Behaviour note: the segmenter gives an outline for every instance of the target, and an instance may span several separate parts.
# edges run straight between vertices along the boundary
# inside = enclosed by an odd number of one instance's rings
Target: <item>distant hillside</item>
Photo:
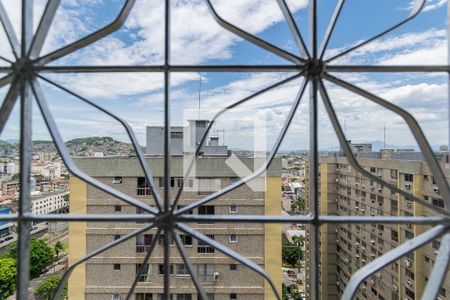
[[[92,156],[96,153],[103,153],[104,156],[125,156],[134,155],[135,153],[134,149],[131,143],[126,143],[115,140],[110,137],[84,137],[70,140],[65,143],[72,156]],[[33,152],[57,152],[53,141],[39,140],[35,140],[33,143]],[[0,140],[0,153],[4,155],[11,155],[18,152],[19,148],[19,144],[13,144],[6,141]]]

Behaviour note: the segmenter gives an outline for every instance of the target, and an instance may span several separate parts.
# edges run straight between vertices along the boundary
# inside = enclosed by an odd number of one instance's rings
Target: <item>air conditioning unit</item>
[[[409,287],[412,287],[413,283],[412,281],[408,279],[407,282],[406,282]]]
[[[362,289],[365,290],[366,288],[366,286],[364,285],[362,285]]]
[[[377,274],[376,272],[376,277],[379,279],[383,278],[382,277],[382,275],[379,271]]]
[[[365,210],[366,209],[361,209],[361,213],[362,211],[364,214]]]
[[[378,233],[380,234],[378,235],[380,235],[384,234],[383,233],[382,229],[381,231],[380,229]]]
[[[407,208],[411,209],[412,207],[412,203],[408,201],[406,203]]]
[[[398,292],[398,286],[394,284],[393,285],[393,290],[394,292]]]
[[[336,182],[339,182],[339,178],[336,178]]]
[[[380,192],[384,189],[382,187],[378,187],[378,191]]]
[[[363,187],[361,188],[365,188],[365,185],[364,184],[360,185]]]
[[[356,242],[355,245],[357,248],[359,247],[360,243],[358,242]]]
[[[411,189],[411,184],[409,183],[405,183],[404,186],[406,189]]]
[[[217,282],[219,281],[220,273],[218,272],[214,272],[214,281]]]
[[[374,280],[372,278],[371,280],[370,278],[369,283],[373,285],[374,284]]]
[[[338,282],[337,280],[336,285],[339,286],[340,284],[339,280]]]
[[[436,186],[434,186],[433,189],[434,192],[439,193],[439,188]]]
[[[357,206],[355,206],[355,210],[359,210],[359,207]]]
[[[363,245],[361,248],[361,250],[365,250],[366,249]]]
[[[359,254],[356,254],[355,257],[358,258],[360,257]]]
[[[371,253],[371,257],[376,257],[376,254],[375,253]]]
[[[338,168],[336,168],[336,172],[340,172],[340,169]]]
[[[405,258],[404,262],[407,267],[411,267],[412,263],[410,260],[406,259]]]
[[[364,263],[367,261],[364,259],[362,259],[361,262]]]
[[[357,182],[355,184],[357,188],[359,185],[359,183]]]

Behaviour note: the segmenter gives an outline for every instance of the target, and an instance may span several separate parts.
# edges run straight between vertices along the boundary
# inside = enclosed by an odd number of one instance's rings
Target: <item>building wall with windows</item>
[[[155,236],[156,230],[150,230],[89,260],[81,271],[72,275],[69,281],[69,299],[124,299],[133,281],[149,247]],[[198,275],[211,299],[276,299],[271,290],[261,276],[230,258],[188,236],[182,236],[183,243]],[[281,292],[281,226],[277,224],[210,223],[189,223],[189,225],[264,267],[269,273]],[[244,186],[194,210],[192,214],[245,214],[252,215],[281,214],[281,163],[277,158],[267,172],[265,182],[266,192],[254,191]],[[155,205],[153,198],[135,158],[122,157],[106,158],[81,158],[75,160],[80,168],[98,180],[151,205]],[[72,261],[138,228],[142,227],[143,223],[130,223],[88,222],[86,223],[70,223],[70,231],[69,254]],[[197,160],[196,178],[192,178],[178,204],[184,206],[234,182],[238,176],[225,164],[227,157],[204,157]],[[91,214],[131,214],[142,213],[139,209],[120,201],[93,187],[87,185],[83,193],[72,194],[71,201],[79,211],[84,209]],[[149,261],[147,276],[141,276],[132,299],[160,299],[163,292],[163,248],[159,240]],[[175,294],[173,299],[197,299],[197,291],[188,275],[186,269],[175,245],[171,249],[171,291]],[[173,157],[171,161],[171,198],[174,198],[183,175],[183,157]],[[159,156],[148,156],[148,163],[152,171],[158,191],[163,194],[163,158]],[[71,176],[71,189],[82,184],[79,179]],[[249,167],[253,166],[253,158],[241,158],[242,162]],[[79,252],[78,239],[86,243],[85,252]],[[79,277],[83,278],[83,288],[79,283]],[[84,207],[79,207],[81,203],[85,203]]]
[[[332,225],[328,224],[326,229],[321,226],[321,289],[322,299],[339,299],[352,275],[361,267],[390,250],[430,228],[424,225],[372,224],[346,224]],[[320,158],[320,202],[322,214],[362,216],[431,216],[437,214],[427,208],[393,192],[389,189],[365,178],[351,167],[345,157],[331,156]],[[363,282],[356,295],[356,299],[416,299],[420,298],[434,263],[439,245],[439,239],[413,252],[383,269]],[[425,162],[400,159],[382,159],[360,158],[358,163],[374,175],[437,206],[443,207],[442,197]],[[440,299],[450,299],[450,278],[446,278],[441,291]],[[330,284],[330,268],[337,276]],[[449,169],[443,166],[444,171],[449,178]],[[324,277],[324,272],[328,272],[328,283]],[[329,209],[323,209],[327,204]]]

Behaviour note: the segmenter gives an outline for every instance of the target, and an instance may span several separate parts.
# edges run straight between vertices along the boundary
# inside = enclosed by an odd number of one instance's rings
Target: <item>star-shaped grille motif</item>
[[[91,221],[95,220],[129,222],[144,221],[150,223],[96,250],[69,267],[63,277],[53,299],[57,299],[74,268],[89,259],[152,228],[157,228],[156,236],[148,250],[141,267],[126,298],[130,298],[160,235],[164,233],[164,264],[167,271],[170,257],[169,247],[171,234],[202,299],[208,299],[201,283],[198,279],[180,237],[180,232],[187,234],[236,260],[264,277],[272,288],[277,299],[281,299],[276,287],[267,272],[254,262],[190,227],[185,223],[198,221],[272,223],[311,223],[311,298],[319,299],[318,257],[319,253],[319,225],[326,223],[393,223],[430,224],[435,226],[431,229],[388,252],[363,267],[352,276],[343,294],[343,299],[351,299],[362,281],[382,268],[408,253],[440,236],[444,235],[440,252],[424,293],[430,299],[437,296],[446,272],[450,257],[450,235],[446,233],[449,228],[450,189],[443,173],[417,121],[405,110],[384,99],[335,76],[332,72],[449,72],[449,66],[382,66],[360,65],[332,65],[333,61],[391,32],[417,16],[425,6],[425,0],[419,0],[409,16],[397,24],[366,40],[330,58],[324,59],[328,44],[346,0],[339,0],[320,47],[317,38],[317,0],[310,0],[310,46],[307,46],[285,0],[277,0],[301,56],[280,48],[251,34],[228,22],[219,15],[210,1],[205,0],[211,14],[219,25],[247,41],[293,64],[288,66],[172,66],[169,61],[170,47],[170,0],[165,0],[165,63],[160,66],[48,66],[53,62],[95,42],[117,31],[125,22],[137,0],[128,0],[124,3],[118,16],[113,22],[91,34],[45,55],[41,55],[42,48],[61,0],[49,0],[34,36],[32,30],[33,0],[22,0],[22,29],[20,43],[4,8],[0,1],[0,20],[5,31],[14,55],[15,61],[0,57],[11,65],[0,68],[0,73],[7,74],[0,79],[0,87],[11,85],[0,109],[0,134],[18,98],[21,102],[21,180],[20,209],[18,215],[2,216],[0,220],[13,220],[19,223],[19,248],[17,292],[18,299],[27,299],[29,275],[29,227],[32,220],[63,221]],[[299,91],[267,160],[257,171],[225,188],[180,209],[175,209],[182,195],[184,187],[180,187],[174,199],[170,199],[169,193],[159,194],[136,138],[132,129],[123,119],[88,99],[45,77],[46,72],[121,72],[136,71],[165,72],[165,161],[170,162],[169,143],[169,80],[171,72],[238,71],[258,72],[268,70],[280,72],[293,70],[296,74],[228,106],[215,115],[196,150],[197,155],[215,121],[226,111],[234,108],[261,94],[299,78],[303,79]],[[400,115],[406,123],[417,141],[444,199],[445,208],[440,208],[373,175],[360,166],[352,153],[328,94],[324,81],[330,82]],[[156,208],[123,193],[91,177],[76,167],[64,143],[41,88],[38,78],[94,107],[118,121],[124,128],[130,138],[155,200]],[[310,170],[311,211],[309,215],[279,216],[240,215],[236,216],[224,215],[205,216],[191,215],[187,212],[238,188],[262,174],[275,157],[308,85],[310,89],[310,118],[311,126]],[[323,216],[318,213],[318,183],[317,112],[319,94],[349,163],[363,176],[439,213],[440,217],[397,217]],[[144,215],[35,215],[31,213],[30,205],[31,127],[31,103],[33,95],[60,155],[71,173],[87,183],[148,213]],[[165,190],[169,191],[170,163],[165,164]],[[165,296],[169,293],[169,272],[165,272],[164,281]],[[188,167],[188,175],[194,162]]]

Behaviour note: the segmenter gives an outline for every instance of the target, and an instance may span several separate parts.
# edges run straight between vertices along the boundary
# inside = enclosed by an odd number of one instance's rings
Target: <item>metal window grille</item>
[[[22,0],[21,37],[16,36],[4,7],[0,1],[0,19],[15,57],[14,61],[0,57],[11,65],[0,68],[0,87],[11,84],[0,109],[0,133],[4,126],[16,101],[20,98],[20,154],[20,183],[19,214],[0,216],[0,221],[16,221],[18,225],[18,252],[17,299],[28,299],[30,246],[30,226],[33,221],[104,221],[127,222],[145,221],[151,223],[96,250],[69,267],[62,279],[53,299],[57,299],[68,277],[75,267],[98,254],[152,228],[159,228],[141,266],[145,266],[159,237],[163,235],[165,270],[170,264],[170,242],[173,238],[192,277],[200,298],[209,299],[184,249],[179,232],[190,235],[201,243],[227,255],[263,276],[269,283],[278,299],[279,295],[269,275],[258,265],[198,231],[192,229],[185,223],[202,221],[227,222],[297,223],[306,223],[311,225],[310,245],[311,279],[310,291],[312,299],[319,299],[319,225],[326,223],[340,223],[429,224],[432,228],[372,261],[353,274],[343,294],[343,299],[351,299],[362,281],[394,261],[438,237],[443,236],[442,243],[424,293],[427,299],[437,298],[450,261],[450,234],[446,233],[449,228],[450,189],[428,142],[415,118],[401,108],[368,91],[339,78],[332,73],[339,72],[449,72],[449,65],[434,66],[334,65],[333,61],[387,34],[413,19],[423,10],[425,0],[416,1],[415,10],[407,17],[395,25],[325,60],[324,55],[345,1],[340,0],[330,21],[324,38],[320,45],[318,38],[317,0],[310,0],[309,48],[306,44],[285,1],[277,1],[301,54],[297,55],[282,49],[249,33],[230,23],[219,15],[210,1],[205,0],[210,12],[218,24],[227,30],[293,64],[256,66],[252,65],[174,65],[170,63],[170,0],[165,0],[164,43],[164,64],[156,66],[54,66],[49,64],[79,49],[87,46],[118,30],[123,25],[137,0],[127,0],[114,21],[89,35],[45,55],[41,55],[42,47],[61,0],[49,0],[35,34],[33,34],[33,0]],[[178,194],[172,207],[169,200],[170,176],[170,155],[169,151],[170,133],[170,74],[178,72],[203,72],[239,71],[252,72],[268,71],[273,72],[296,72],[296,74],[229,106],[214,117],[202,139],[201,145],[215,121],[225,110],[234,108],[254,97],[298,78],[303,78],[298,94],[266,163],[253,174],[234,182],[226,188],[208,195],[193,204],[177,209]],[[415,137],[443,197],[442,207],[437,207],[383,180],[361,167],[353,155],[324,85],[325,81],[333,83],[389,110],[401,116]],[[94,179],[76,167],[63,141],[37,79],[43,80],[96,108],[121,123],[129,135],[150,188],[155,197],[157,208],[152,207],[128,195],[122,193]],[[310,90],[310,178],[309,182],[311,209],[308,215],[289,216],[229,215],[189,215],[189,211],[239,187],[261,174],[274,158],[287,131],[307,86]],[[91,101],[52,81],[44,75],[50,72],[69,73],[98,72],[137,72],[160,72],[164,74],[164,194],[159,196],[149,168],[131,127],[118,116]],[[346,156],[352,167],[371,181],[434,210],[439,213],[439,217],[351,216],[327,216],[318,214],[318,121],[317,117],[319,94]],[[31,108],[33,95],[61,157],[72,174],[91,185],[148,213],[132,215],[36,215],[31,213],[30,186],[32,135]],[[171,298],[169,287],[170,276],[167,271],[164,275],[164,298]],[[136,277],[126,299],[131,295],[140,277]],[[195,155],[201,150],[199,144]],[[143,274],[143,269],[136,274]]]

